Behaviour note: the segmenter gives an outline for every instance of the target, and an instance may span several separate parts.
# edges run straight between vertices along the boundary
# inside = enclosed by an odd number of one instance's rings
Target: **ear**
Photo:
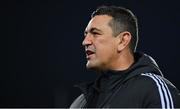
[[[130,32],[126,31],[125,31],[121,33],[116,37],[119,38],[118,41],[118,52],[120,52],[129,46],[130,42],[132,37]]]

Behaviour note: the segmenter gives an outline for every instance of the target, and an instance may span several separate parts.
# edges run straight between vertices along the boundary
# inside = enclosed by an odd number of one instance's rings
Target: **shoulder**
[[[161,91],[162,90],[164,92],[171,93],[169,92],[174,93],[179,93],[178,89],[168,80],[162,76],[152,73],[142,73],[138,80],[140,81],[144,81],[144,83],[150,83],[155,87],[157,87],[155,88],[159,90],[157,91]]]
[[[174,90],[176,92],[178,92],[177,88],[169,81],[165,78],[159,75],[152,73],[143,73],[135,77],[131,80],[130,79],[131,84],[136,86],[137,87],[142,87],[150,89],[154,88],[158,90],[159,90],[173,91]]]
[[[179,92],[173,84],[163,77],[159,75],[152,73],[142,73],[141,75],[137,76],[131,80],[130,81],[131,86],[140,96],[144,101],[144,105],[151,107],[175,107],[179,105],[178,103],[179,101]]]
[[[73,108],[79,108],[83,107],[86,103],[86,101],[84,95],[85,94],[82,94],[76,98],[73,102],[70,107],[70,109]]]
[[[129,87],[142,94],[143,93],[145,93],[150,92],[154,90],[158,90],[158,86],[160,85],[160,79],[159,79],[160,77],[156,75],[158,77],[154,77],[156,76],[152,74],[152,75],[149,73],[143,73],[139,75],[137,75],[135,76],[130,79],[125,83],[127,88],[128,87]]]

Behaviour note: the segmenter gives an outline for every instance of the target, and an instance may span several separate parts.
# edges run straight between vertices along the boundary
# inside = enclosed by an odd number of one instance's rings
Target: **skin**
[[[129,44],[131,39],[131,35],[130,33],[126,31],[122,32],[119,35],[115,36],[117,37],[113,36],[113,32],[112,29],[109,25],[109,23],[112,19],[112,17],[107,15],[97,15],[90,20],[85,30],[85,37],[82,43],[82,44],[85,48],[87,61],[86,67],[89,69],[93,69],[98,71],[113,70],[124,70],[130,67],[130,66],[134,61],[133,55],[131,53],[129,49]]]

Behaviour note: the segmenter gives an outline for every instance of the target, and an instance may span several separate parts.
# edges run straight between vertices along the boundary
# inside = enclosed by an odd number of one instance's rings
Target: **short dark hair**
[[[136,16],[128,9],[124,8],[125,7],[109,6],[101,6],[99,7],[93,12],[91,16],[92,18],[97,15],[107,15],[112,17],[112,19],[109,23],[109,24],[113,31],[113,35],[116,36],[121,32],[126,31],[130,32],[132,36],[132,38],[130,44],[130,48],[132,52],[135,52],[136,50],[137,45],[138,41],[138,24]]]

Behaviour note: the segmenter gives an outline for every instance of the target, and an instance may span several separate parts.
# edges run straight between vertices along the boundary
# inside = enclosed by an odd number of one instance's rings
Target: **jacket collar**
[[[120,83],[124,83],[130,79],[136,76],[142,74],[140,73],[152,72],[157,74],[163,76],[158,66],[152,57],[149,56],[143,53],[138,52],[134,54],[135,58],[135,62],[132,66],[127,69],[128,70],[123,71],[124,74],[125,72],[124,79],[120,81],[118,81],[114,84],[112,85],[112,89],[116,88]],[[99,89],[96,87],[97,83],[96,83],[100,77],[101,75],[93,82],[89,82],[83,83],[76,85],[76,87],[79,87],[85,95],[86,96],[88,96],[92,91],[96,91],[99,92]],[[109,71],[112,72],[117,73],[119,72],[123,72],[121,71]]]

